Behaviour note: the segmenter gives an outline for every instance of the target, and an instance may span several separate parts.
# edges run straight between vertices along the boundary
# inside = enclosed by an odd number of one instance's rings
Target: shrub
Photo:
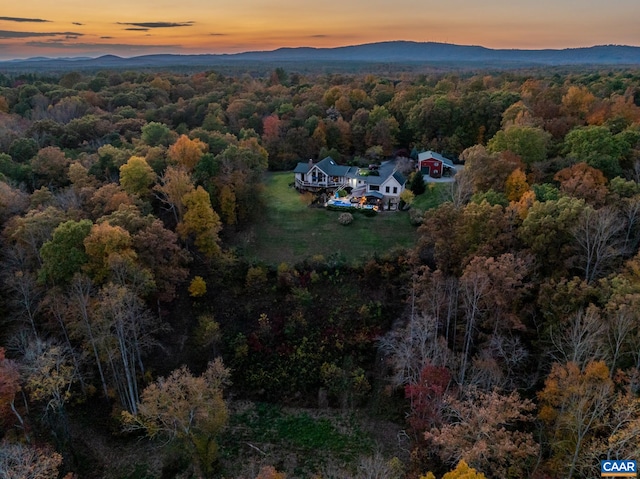
[[[409,219],[410,223],[414,226],[418,226],[422,224],[423,223],[424,215],[424,211],[415,208],[411,208],[409,211]]]
[[[376,215],[377,214],[376,210],[365,208],[361,208],[363,209],[357,209],[356,211],[361,214],[368,217],[372,217]]]
[[[338,218],[338,222],[343,225],[348,225],[352,223],[354,218],[352,214],[350,213],[341,213]]]

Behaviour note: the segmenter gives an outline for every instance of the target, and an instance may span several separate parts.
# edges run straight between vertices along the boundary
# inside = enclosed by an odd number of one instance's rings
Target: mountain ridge
[[[580,65],[640,65],[640,47],[625,45],[600,45],[559,49],[493,49],[477,45],[462,45],[447,43],[396,40],[328,48],[310,47],[284,47],[273,50],[244,52],[229,54],[151,54],[132,57],[125,57],[109,54],[92,58],[82,57],[49,58],[39,57],[33,59],[0,61],[0,69],[22,67],[53,69],[76,68],[113,68],[187,66],[210,66],[248,62],[303,62],[307,63],[330,62],[346,62],[411,64],[460,63],[476,67],[487,63],[504,67]]]

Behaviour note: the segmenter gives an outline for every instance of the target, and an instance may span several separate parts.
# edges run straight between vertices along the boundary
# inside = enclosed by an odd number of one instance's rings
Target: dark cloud
[[[12,31],[0,30],[0,39],[17,38],[47,37],[48,36],[71,36],[76,37],[83,36],[83,34],[74,32],[22,32]]]
[[[165,52],[168,50],[179,51],[183,48],[179,45],[146,45],[130,44],[108,43],[83,43],[67,42],[57,40],[53,41],[33,41],[25,43],[26,46],[38,48],[77,51],[91,56],[112,53],[135,55],[158,51]]]
[[[316,35],[311,35],[310,38],[328,38],[329,36],[330,35],[322,34],[314,34]]]
[[[227,36],[227,34],[221,33],[210,33],[210,36]]]
[[[7,17],[1,16],[0,20],[8,21],[17,22],[39,23],[50,22],[49,20],[41,19],[30,18],[14,17]]]
[[[149,28],[133,27],[129,27],[131,28],[126,28],[123,30],[130,31],[141,31],[146,32],[150,30]]]
[[[127,25],[135,27],[148,28],[146,29],[157,28],[163,28],[180,27],[191,26],[196,22],[192,21],[187,22],[133,22],[117,22],[117,24],[122,25]]]
[[[115,37],[109,36],[101,36],[100,39],[111,39]]]
[[[78,22],[72,22],[73,25],[81,26],[85,24]]]

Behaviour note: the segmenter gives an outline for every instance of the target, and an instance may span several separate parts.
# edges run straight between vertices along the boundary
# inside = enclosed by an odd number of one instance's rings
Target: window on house
[[[393,187],[393,193],[396,194],[397,194],[397,187]]]
[[[386,186],[385,191],[387,193],[391,192],[390,191],[390,187],[388,186]]]
[[[379,185],[369,185],[369,190],[372,191],[379,191]]]

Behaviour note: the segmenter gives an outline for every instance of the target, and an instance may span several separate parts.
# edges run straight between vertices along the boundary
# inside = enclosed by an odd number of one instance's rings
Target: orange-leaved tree
[[[188,171],[192,171],[208,149],[207,144],[197,138],[192,140],[187,135],[181,135],[175,143],[169,147],[167,154],[172,161],[183,166]]]

